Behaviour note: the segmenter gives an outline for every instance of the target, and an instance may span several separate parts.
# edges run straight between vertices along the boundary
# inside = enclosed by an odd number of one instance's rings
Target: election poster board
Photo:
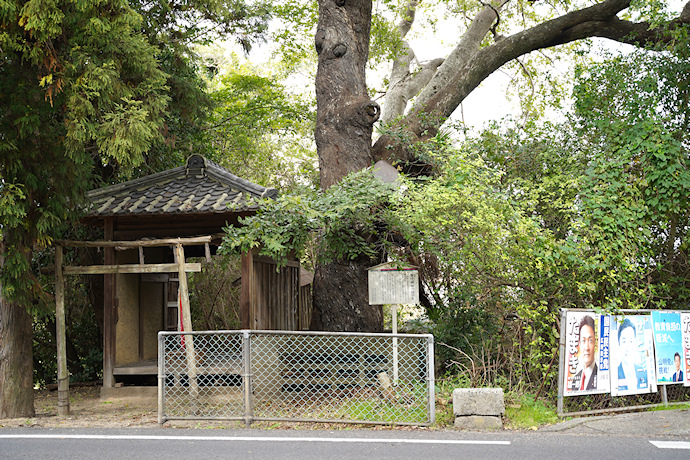
[[[604,393],[610,393],[609,350],[609,342],[611,322],[611,315],[600,315],[589,312],[566,311],[566,356],[564,378],[564,396],[571,396]]]
[[[690,386],[690,312],[681,312],[681,330],[683,344],[684,360],[683,371],[684,375],[684,379],[683,381],[685,386]]]
[[[610,344],[611,352],[611,396],[619,396],[655,392],[657,391],[656,382],[652,325],[650,316],[613,316],[611,322]]]
[[[684,375],[682,367],[684,352],[683,347],[681,327],[681,317],[680,312],[662,311],[652,311],[651,316],[654,336],[655,356],[657,384],[682,384]]]

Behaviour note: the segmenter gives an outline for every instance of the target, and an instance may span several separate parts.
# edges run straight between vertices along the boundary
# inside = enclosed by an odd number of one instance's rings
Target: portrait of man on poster
[[[636,326],[630,321],[632,320],[625,318],[618,328],[618,337],[619,351],[621,359],[617,369],[618,375],[618,390],[621,391],[637,389],[648,389],[647,369],[637,361],[639,356],[637,353],[638,347]]]
[[[597,374],[598,368],[596,362],[597,339],[594,320],[592,316],[587,315],[582,317],[579,326],[579,350],[582,366],[575,375],[572,381],[572,391],[597,390]]]
[[[684,375],[682,370],[681,369],[681,360],[680,355],[677,351],[674,356],[675,373],[673,375],[673,382],[683,382],[683,379]]]

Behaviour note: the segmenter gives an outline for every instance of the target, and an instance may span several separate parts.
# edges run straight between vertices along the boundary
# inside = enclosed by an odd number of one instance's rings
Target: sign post
[[[417,267],[409,266],[395,266],[391,262],[368,268],[369,305],[376,305],[390,304],[392,309],[393,358],[393,382],[397,387],[398,379],[398,341],[397,336],[397,310],[399,304],[419,304],[419,280]]]

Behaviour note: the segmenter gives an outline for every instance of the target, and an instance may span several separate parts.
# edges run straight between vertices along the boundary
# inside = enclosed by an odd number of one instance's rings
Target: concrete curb
[[[670,409],[669,410],[638,412],[634,412],[612,415],[583,417],[564,421],[557,424],[540,428],[538,432],[548,432],[578,434],[602,434],[640,436],[690,436],[690,409]]]

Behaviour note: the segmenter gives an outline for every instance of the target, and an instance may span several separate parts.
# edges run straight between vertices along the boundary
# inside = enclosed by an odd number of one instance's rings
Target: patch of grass
[[[675,410],[690,409],[690,402],[686,402],[688,403],[673,404],[656,406],[656,407],[649,408],[648,411],[656,411]]]
[[[444,399],[437,398],[436,403],[436,421],[435,426],[439,428],[443,428],[452,427],[455,421],[455,416],[453,410],[452,401],[448,401]]]
[[[344,414],[345,418],[351,420],[381,421],[386,422],[424,422],[427,418],[427,412],[425,408],[421,407],[410,407],[374,400],[365,399],[361,400],[352,400],[345,402],[338,412]]]
[[[455,420],[455,416],[453,412],[453,390],[457,388],[467,388],[471,386],[469,378],[462,374],[457,374],[438,378],[435,383],[436,409],[436,427],[442,428],[453,427]]]
[[[554,406],[541,400],[535,400],[533,395],[526,394],[507,397],[506,415],[507,427],[517,429],[535,429],[541,426],[557,423],[559,420]]]

